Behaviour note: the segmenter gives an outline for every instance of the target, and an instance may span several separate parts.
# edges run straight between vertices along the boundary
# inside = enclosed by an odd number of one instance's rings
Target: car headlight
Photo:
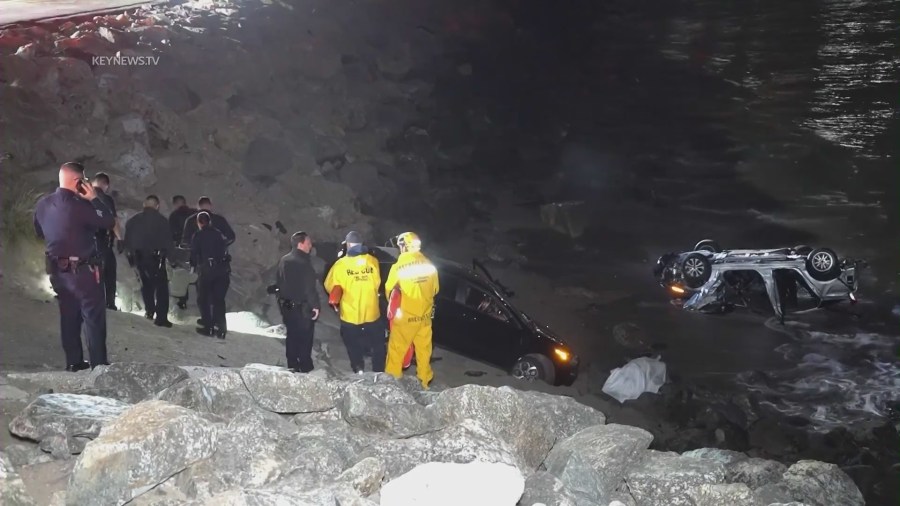
[[[567,351],[561,348],[554,348],[554,353],[558,358],[564,362],[568,361],[570,357],[570,353]]]

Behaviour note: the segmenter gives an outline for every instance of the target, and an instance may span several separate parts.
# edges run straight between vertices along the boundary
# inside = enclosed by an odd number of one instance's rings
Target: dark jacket
[[[313,309],[320,309],[316,275],[311,263],[310,255],[299,250],[295,249],[281,258],[277,266],[276,283],[279,290],[279,297],[290,300],[296,304],[306,304]]]
[[[223,216],[207,211],[210,215],[211,221],[211,225],[220,232],[225,240],[226,247],[230,246],[236,239],[235,233],[228,222]],[[191,245],[194,234],[198,232],[197,216],[200,210],[186,219],[181,240],[183,244]]]
[[[212,226],[207,226],[193,234],[191,245],[191,258],[190,262],[192,267],[198,267],[201,274],[210,266],[210,259],[213,265],[221,265],[225,263],[227,253],[225,240],[221,232]]]
[[[41,198],[36,205],[33,223],[37,236],[45,240],[47,254],[54,257],[77,257],[85,261],[96,253],[95,235],[98,229],[112,229],[115,225],[115,218],[110,209],[97,197],[90,202],[79,197],[71,190],[59,188],[55,192]]]
[[[183,205],[173,211],[168,218],[172,239],[175,245],[180,245],[182,242],[182,238],[186,220],[193,215],[196,221],[196,210],[185,205]]]
[[[152,253],[156,251],[168,251],[172,246],[170,238],[170,230],[166,218],[156,209],[149,207],[129,219],[126,225],[124,241],[126,250],[130,252]]]
[[[113,248],[115,236],[112,229],[99,229],[96,235],[97,246],[98,250],[108,250]],[[107,207],[115,218],[117,212],[114,199],[109,195],[104,192],[101,188],[95,187],[95,191],[98,199],[100,199]]]

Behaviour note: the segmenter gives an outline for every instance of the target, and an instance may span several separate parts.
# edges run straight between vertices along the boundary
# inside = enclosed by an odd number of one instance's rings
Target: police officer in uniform
[[[311,358],[315,321],[318,317],[320,309],[316,276],[310,257],[313,242],[306,232],[297,232],[291,236],[292,251],[280,259],[277,268],[275,290],[278,295],[278,300],[286,330],[286,355],[288,368],[295,372],[307,373],[313,370],[314,366]]]
[[[62,165],[59,171],[59,188],[53,193],[42,197],[36,205],[34,217],[35,233],[46,242],[46,264],[51,284],[58,296],[62,345],[66,356],[66,370],[73,372],[108,363],[106,345],[106,299],[100,276],[100,261],[95,242],[95,235],[98,229],[113,229],[116,220],[110,209],[99,199],[95,189],[87,181],[82,164],[69,162]],[[90,363],[84,361],[81,337],[82,322],[85,326]]]
[[[224,339],[227,331],[226,322],[225,299],[230,282],[230,257],[227,252],[227,245],[222,233],[212,225],[210,213],[203,211],[197,214],[198,231],[192,236],[191,247],[191,265],[198,274],[197,287],[198,303],[201,314],[201,326],[195,330],[202,335],[213,336]]]
[[[168,220],[159,211],[160,202],[156,195],[150,195],[144,200],[143,209],[127,221],[125,235],[125,245],[129,264],[137,268],[140,279],[146,319],[154,319],[155,326],[171,327],[172,323],[168,321],[169,296],[168,278],[166,264],[168,252],[172,245]]]
[[[182,236],[186,222],[191,216],[196,214],[197,210],[187,206],[186,199],[183,195],[175,195],[172,199],[173,210],[168,217],[169,224],[174,244],[179,245],[182,243]]]
[[[98,230],[96,236],[97,248],[102,260],[101,275],[105,289],[107,309],[118,310],[115,304],[116,298],[117,261],[114,246],[115,239],[121,239],[117,217],[116,225],[112,230],[106,229]],[[116,217],[116,207],[114,200],[109,193],[110,179],[106,173],[100,172],[93,177],[92,183],[98,197],[109,209],[114,217]]]
[[[196,214],[197,210],[188,206],[184,195],[177,195],[172,198],[172,204],[175,209],[170,214],[168,218],[169,224],[171,231],[174,248],[170,253],[170,259],[173,266],[173,281],[177,281],[183,277],[186,273],[182,270],[183,266],[187,264],[189,259],[189,254],[185,254],[187,250],[178,248],[182,243],[182,236],[186,222],[192,216]],[[174,294],[178,298],[177,306],[182,309],[186,309],[188,300],[189,291],[189,284],[177,284],[177,286],[184,286],[183,296],[180,291]]]
[[[221,215],[212,212],[212,203],[209,197],[203,196],[198,201],[199,211],[190,217],[185,221],[184,228],[182,232],[181,245],[191,245],[193,236],[198,230],[198,214],[205,211],[210,217],[212,226],[220,232],[223,236],[227,247],[231,245],[236,239],[235,233],[226,219]]]

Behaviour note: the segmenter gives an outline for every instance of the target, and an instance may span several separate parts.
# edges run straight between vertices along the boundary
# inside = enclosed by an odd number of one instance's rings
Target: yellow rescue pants
[[[388,342],[385,372],[399,379],[403,373],[403,364],[404,358],[411,344],[415,346],[416,366],[417,376],[423,387],[427,389],[433,377],[433,372],[430,365],[432,350],[432,320],[427,317],[401,317],[393,320]]]

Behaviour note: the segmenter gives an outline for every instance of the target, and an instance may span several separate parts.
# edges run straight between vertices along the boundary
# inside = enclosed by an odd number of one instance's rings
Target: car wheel
[[[792,248],[792,249],[797,255],[808,256],[812,249],[814,249],[809,246],[805,245],[797,245]]]
[[[698,253],[690,253],[683,261],[681,267],[682,273],[686,283],[691,288],[698,288],[702,286],[710,279],[712,268],[711,262],[705,255]]]
[[[832,250],[827,248],[818,248],[813,250],[808,254],[806,262],[806,268],[811,277],[819,281],[829,281],[837,278],[840,273],[840,267],[836,253]]]
[[[511,371],[511,375],[517,379],[530,382],[535,381],[545,381],[552,384],[555,377],[555,370],[551,361],[543,355],[531,354],[523,357],[516,362]]]
[[[713,253],[718,253],[722,251],[722,249],[716,241],[709,239],[705,239],[698,242],[695,246],[693,251],[707,251]]]

